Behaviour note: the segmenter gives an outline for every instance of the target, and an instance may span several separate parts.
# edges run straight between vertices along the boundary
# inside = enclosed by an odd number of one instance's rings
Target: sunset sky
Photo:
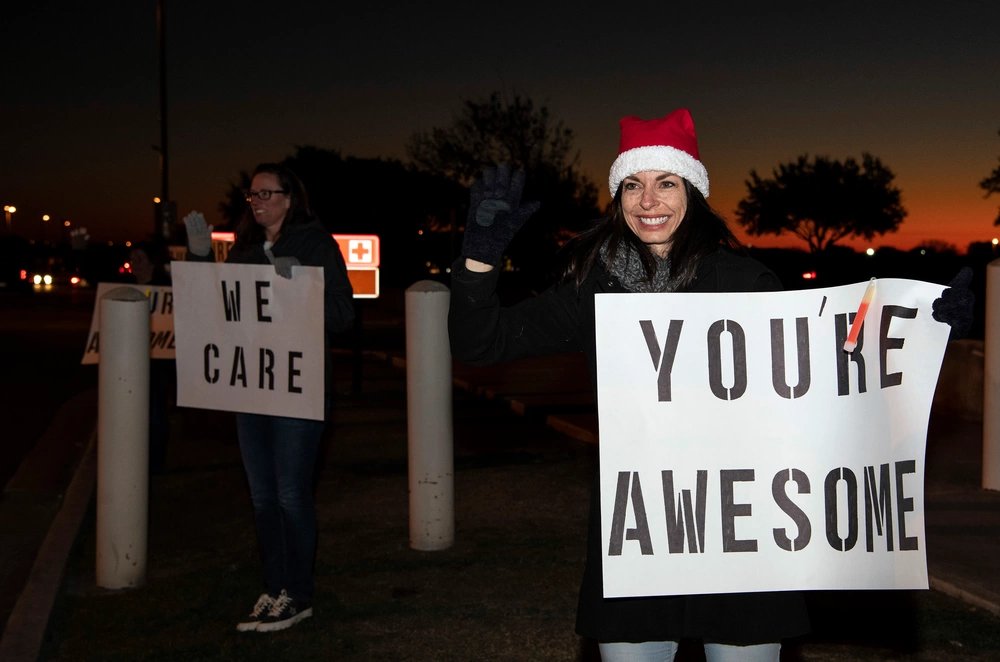
[[[166,1],[171,195],[182,215],[195,208],[218,221],[217,205],[231,182],[258,162],[283,159],[299,144],[338,150],[346,156],[406,158],[405,144],[414,133],[449,124],[465,99],[480,100],[494,91],[531,97],[574,130],[584,172],[606,192],[607,170],[617,151],[620,116],[658,117],[681,105],[692,109],[712,189],[709,202],[732,221],[751,169],[763,175],[803,154],[843,159],[870,152],[894,172],[909,214],[900,230],[872,243],[906,249],[930,239],[958,246],[995,237],[1000,195],[987,198],[977,184],[997,167],[1000,154],[1000,2],[768,3],[620,3],[588,6],[567,2],[474,4],[445,1],[345,8],[311,1],[212,3]],[[42,0],[5,7],[0,32],[0,202],[17,206],[12,228],[31,237],[41,237],[43,213],[87,228],[94,241],[142,240],[152,229],[152,197],[160,193],[158,63],[154,0],[119,3],[73,3]],[[392,205],[392,196],[374,186],[358,193],[380,206]],[[748,238],[753,245],[805,246],[798,239]]]

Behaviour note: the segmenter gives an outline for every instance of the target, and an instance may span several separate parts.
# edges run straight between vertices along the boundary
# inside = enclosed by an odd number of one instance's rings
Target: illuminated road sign
[[[379,237],[374,235],[332,234],[338,245],[347,267],[348,276],[352,286],[354,298],[378,298],[380,291],[379,281],[380,247]],[[212,232],[212,245],[217,261],[225,261],[229,248],[235,241],[235,234],[231,232]]]
[[[379,268],[368,269],[348,267],[347,273],[352,286],[354,298],[377,298],[380,292],[379,285]]]
[[[378,235],[359,235],[333,234],[334,238],[337,242],[345,261],[355,298],[377,298],[379,294],[380,242]]]
[[[342,235],[338,234],[333,236],[337,241],[348,267],[371,268],[377,268],[380,264],[380,246],[379,237],[375,235]]]

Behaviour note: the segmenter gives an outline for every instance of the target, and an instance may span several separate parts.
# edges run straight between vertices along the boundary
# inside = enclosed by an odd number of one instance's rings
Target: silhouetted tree
[[[218,204],[218,210],[225,221],[222,227],[216,229],[231,231],[235,229],[247,206],[244,196],[244,191],[250,187],[251,179],[248,171],[240,171],[236,182],[232,182],[224,195],[224,200]]]
[[[338,151],[309,146],[296,146],[294,153],[281,162],[297,174],[306,188],[312,210],[332,233],[376,234],[380,237],[382,266],[380,273],[383,284],[404,286],[448,265],[453,251],[448,234],[439,231],[447,230],[453,210],[467,196],[463,187],[448,179],[419,171],[396,160],[343,157]],[[250,184],[250,173],[242,172],[226,193],[226,202],[220,203],[220,211],[233,227],[247,207],[242,193]]]
[[[923,254],[946,255],[952,255],[958,253],[957,247],[952,243],[941,240],[924,240],[912,250]]]
[[[526,173],[524,200],[541,200],[541,210],[518,232],[507,253],[515,266],[525,272],[532,286],[540,286],[549,275],[555,254],[564,235],[578,231],[599,215],[596,186],[578,171],[580,156],[573,148],[574,134],[562,121],[554,118],[545,106],[536,107],[530,99],[515,95],[510,101],[495,91],[485,100],[465,102],[450,126],[413,134],[407,148],[411,161],[424,171],[449,178],[466,186],[470,185],[485,166],[501,163],[524,169]],[[467,208],[463,206],[454,213],[464,227]]]
[[[788,230],[805,241],[812,252],[822,251],[844,238],[853,236],[868,239],[896,230],[907,214],[900,201],[900,191],[892,185],[895,175],[876,158],[865,153],[861,165],[851,157],[842,162],[823,157],[810,158],[802,156],[792,163],[779,165],[770,179],[763,179],[753,170],[747,183],[748,196],[738,203],[737,218],[750,235],[779,234]]]
[[[983,179],[979,184],[980,187],[986,191],[986,197],[989,197],[991,194],[996,193],[1000,194],[1000,164],[992,171],[991,175]],[[994,221],[994,225],[1000,225],[1000,211],[998,211],[998,216]]]

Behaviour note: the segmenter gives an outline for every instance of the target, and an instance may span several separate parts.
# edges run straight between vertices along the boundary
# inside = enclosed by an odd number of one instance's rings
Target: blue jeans
[[[661,642],[625,643],[599,643],[602,662],[672,662],[677,652],[679,643],[671,641]],[[772,643],[749,646],[740,646],[711,643],[704,643],[704,649],[706,662],[778,662],[780,653],[780,643]]]
[[[238,441],[249,486],[254,513],[258,544],[267,592],[276,597],[283,588],[296,601],[311,603],[314,591],[314,569],[317,540],[317,528],[314,489],[315,470],[324,428],[324,421],[241,413],[236,415]]]

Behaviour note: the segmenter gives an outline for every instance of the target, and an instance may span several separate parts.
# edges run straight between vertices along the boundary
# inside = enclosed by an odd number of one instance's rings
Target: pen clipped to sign
[[[875,293],[875,288],[876,279],[872,276],[866,288],[860,305],[849,330],[848,336],[843,347],[844,351],[849,353],[854,351],[857,345],[858,336],[866,315]]]

